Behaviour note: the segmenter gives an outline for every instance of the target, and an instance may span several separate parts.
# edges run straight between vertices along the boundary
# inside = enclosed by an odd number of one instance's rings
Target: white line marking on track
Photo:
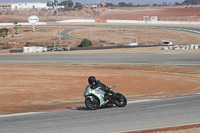
[[[0,115],[0,118],[6,117],[19,116],[29,115],[36,114],[40,114],[45,112],[28,112],[26,113],[20,113],[12,114],[4,115]]]
[[[66,110],[70,110],[68,109],[58,109],[56,110],[51,110],[36,112],[32,112],[22,113],[12,114],[4,115],[0,115],[0,118],[9,117],[18,116],[22,116],[29,115],[38,114],[50,112],[59,111]],[[179,96],[175,97],[171,97],[165,98],[151,99],[138,100],[134,101],[128,101],[127,104],[139,103],[146,102],[158,101],[166,99],[175,98],[180,97],[184,97],[182,96]],[[192,94],[195,95],[200,95],[200,93],[195,93],[197,94]],[[191,96],[189,95],[184,95],[187,96]]]
[[[137,103],[148,102],[162,100],[160,99],[146,99],[142,100],[130,101],[126,102],[129,104]]]

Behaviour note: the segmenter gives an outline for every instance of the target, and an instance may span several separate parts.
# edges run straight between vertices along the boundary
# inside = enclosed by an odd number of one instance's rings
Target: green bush
[[[92,46],[92,42],[91,41],[87,39],[83,39],[80,45],[78,46],[81,47],[88,47]]]
[[[0,37],[6,37],[8,34],[9,29],[5,28],[1,28],[0,31]]]

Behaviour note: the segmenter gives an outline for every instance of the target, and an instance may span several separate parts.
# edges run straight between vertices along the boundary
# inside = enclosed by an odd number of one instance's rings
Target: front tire
[[[92,110],[97,110],[99,107],[100,106],[98,101],[96,97],[92,96],[87,96],[85,99],[85,104],[87,107],[88,108]]]
[[[127,101],[126,97],[119,93],[115,93],[114,96],[114,102],[116,106],[121,107],[125,107],[127,105]]]

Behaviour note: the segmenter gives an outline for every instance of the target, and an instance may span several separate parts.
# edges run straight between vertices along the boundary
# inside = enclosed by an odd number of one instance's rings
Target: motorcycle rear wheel
[[[114,96],[114,102],[116,106],[121,107],[125,107],[127,105],[127,101],[126,97],[119,93],[115,93]]]
[[[100,106],[98,100],[97,101],[96,97],[92,96],[93,97],[90,96],[89,98],[89,96],[85,98],[85,104],[87,107],[88,108],[92,110],[97,110],[99,107]]]

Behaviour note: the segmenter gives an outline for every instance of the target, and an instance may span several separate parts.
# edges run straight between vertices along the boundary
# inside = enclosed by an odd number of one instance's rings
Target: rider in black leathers
[[[98,80],[95,80],[97,79],[93,76],[91,76],[88,78],[88,82],[92,90],[93,89],[100,87],[98,88],[102,90],[105,92],[106,92],[107,95],[109,93],[113,94],[113,91],[109,90],[111,89],[105,85]]]

